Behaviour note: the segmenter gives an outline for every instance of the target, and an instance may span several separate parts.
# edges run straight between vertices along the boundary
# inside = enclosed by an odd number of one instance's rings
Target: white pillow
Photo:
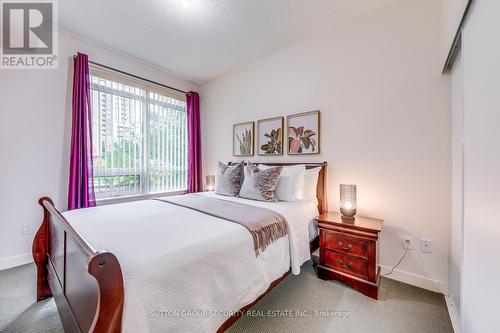
[[[303,200],[316,200],[317,198],[317,184],[321,167],[318,167],[314,168],[305,170],[304,184],[303,195]]]
[[[278,181],[275,191],[275,197],[280,201],[284,201],[295,202],[303,200],[304,178],[306,171],[305,165],[294,165],[292,166],[284,166]],[[261,164],[258,167],[259,169],[264,170],[275,167]]]

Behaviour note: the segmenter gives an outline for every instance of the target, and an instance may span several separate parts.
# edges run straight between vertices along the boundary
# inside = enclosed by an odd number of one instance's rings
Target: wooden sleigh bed
[[[118,259],[111,252],[102,252],[94,248],[74,230],[60,212],[56,209],[52,200],[47,197],[41,197],[39,203],[43,209],[43,221],[34,239],[32,248],[33,256],[37,269],[37,301],[54,296],[65,332],[77,332],[116,333],[121,332],[122,317],[124,302],[124,285],[122,271]],[[305,164],[307,169],[321,167],[318,180],[317,189],[318,209],[320,213],[327,211],[326,182],[326,170],[327,162],[321,163],[265,163],[266,165],[281,166]],[[268,289],[254,301],[244,307],[220,326],[217,332],[223,332],[228,328],[289,274],[289,271],[271,283]],[[317,236],[310,244],[311,253],[320,245]]]

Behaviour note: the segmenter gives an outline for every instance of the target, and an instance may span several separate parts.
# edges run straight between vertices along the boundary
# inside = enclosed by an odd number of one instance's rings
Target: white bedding
[[[120,262],[124,278],[125,302],[122,326],[124,332],[214,332],[235,311],[252,302],[268,288],[271,282],[284,274],[292,265],[292,274],[299,274],[302,263],[309,259],[309,223],[317,214],[316,202],[279,202],[269,203],[229,197],[224,197],[211,193],[202,194],[272,209],[286,218],[289,229],[289,237],[280,238],[256,258],[251,234],[241,225],[210,216],[196,211],[155,200],[148,200],[69,211],[63,214],[70,224],[96,249],[109,251],[115,254]]]

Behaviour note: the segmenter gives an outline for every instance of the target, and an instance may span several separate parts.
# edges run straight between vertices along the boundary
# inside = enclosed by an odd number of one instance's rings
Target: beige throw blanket
[[[181,196],[166,197],[156,199],[158,200],[195,210],[209,215],[242,225],[249,230],[253,238],[256,256],[274,241],[288,234],[287,225],[285,219],[279,214],[269,209],[233,202],[215,198],[211,198],[193,193]]]

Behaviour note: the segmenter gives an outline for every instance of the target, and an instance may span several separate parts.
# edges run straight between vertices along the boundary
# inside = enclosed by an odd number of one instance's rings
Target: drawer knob
[[[352,269],[352,262],[350,262],[346,265],[343,261],[344,260],[339,259],[338,262],[341,267],[346,268]]]
[[[343,242],[339,242],[338,245],[344,250],[348,250],[352,249],[352,244],[348,244],[346,248],[346,246],[344,246]]]

